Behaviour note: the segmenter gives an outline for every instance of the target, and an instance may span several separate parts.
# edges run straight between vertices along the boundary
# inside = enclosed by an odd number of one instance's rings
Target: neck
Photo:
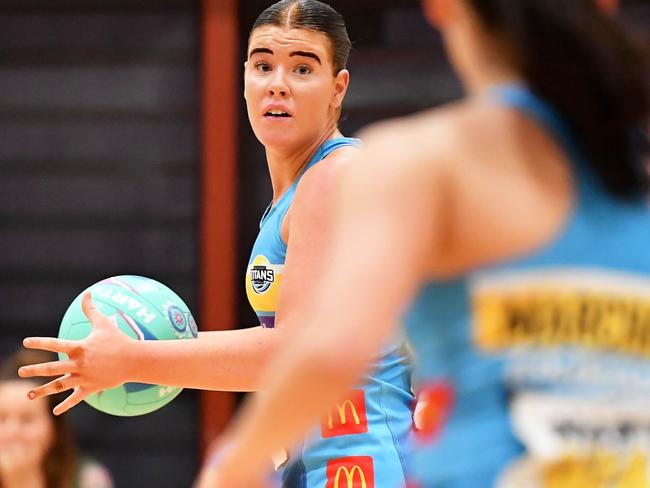
[[[511,83],[518,83],[525,84],[525,80],[517,70],[509,66],[501,65],[487,61],[482,61],[473,65],[473,69],[469,72],[465,73],[464,82],[466,88],[470,95],[480,95],[490,88],[496,85]]]
[[[463,28],[459,28],[457,32],[450,34],[450,39],[457,45],[461,46],[460,53],[457,57],[459,61],[456,67],[469,94],[474,95],[481,94],[494,85],[509,83],[526,83],[522,74],[516,67],[517,54],[509,43],[504,39],[488,34],[475,22],[470,22]]]
[[[316,151],[325,141],[342,136],[338,129],[335,127],[326,131],[318,138],[311,141],[307,144],[287,150],[282,149],[266,148],[266,153],[273,191],[273,202],[275,203],[290,187],[303,169],[308,163]]]
[[[46,480],[43,472],[39,469],[36,469],[12,474],[12,476],[3,476],[0,479],[2,488],[46,488]]]

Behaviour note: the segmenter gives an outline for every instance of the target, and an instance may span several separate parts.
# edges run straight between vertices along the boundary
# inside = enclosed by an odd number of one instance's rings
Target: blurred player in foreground
[[[403,319],[415,351],[421,418],[417,454],[409,461],[411,484],[416,487],[650,487],[650,212],[648,204],[648,175],[642,163],[643,128],[648,120],[648,83],[645,58],[610,13],[613,3],[588,0],[424,0],[425,16],[442,32],[449,57],[469,92],[462,102],[370,128],[362,136],[367,145],[347,174],[339,199],[335,232],[325,274],[313,303],[292,314],[290,320],[307,326],[292,338],[288,352],[269,369],[264,384],[270,386],[252,400],[222,442],[222,460],[204,469],[201,486],[250,487],[261,484],[264,456],[281,444],[292,442],[323,413],[323,407],[355,382],[381,345]],[[350,470],[339,473],[338,488],[371,487],[373,483]]]

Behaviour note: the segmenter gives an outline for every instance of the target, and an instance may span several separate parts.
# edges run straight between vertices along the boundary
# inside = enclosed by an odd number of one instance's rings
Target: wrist
[[[119,373],[123,383],[130,382],[136,382],[141,381],[140,374],[142,370],[140,361],[142,361],[146,352],[146,340],[140,340],[129,338],[127,343],[125,341],[122,361],[118,361]]]

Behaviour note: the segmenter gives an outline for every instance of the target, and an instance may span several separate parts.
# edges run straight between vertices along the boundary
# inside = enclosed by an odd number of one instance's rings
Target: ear
[[[350,75],[348,69],[342,69],[336,76],[332,100],[332,105],[335,109],[339,108],[342,104],[346,94],[349,85]]]
[[[422,0],[422,6],[424,15],[432,26],[440,30],[441,30],[448,25],[453,16],[453,4],[459,0]]]

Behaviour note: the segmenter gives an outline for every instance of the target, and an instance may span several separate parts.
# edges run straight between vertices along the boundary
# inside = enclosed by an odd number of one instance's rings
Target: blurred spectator
[[[20,379],[17,374],[18,367],[36,362],[50,361],[55,359],[51,354],[35,351],[20,351],[7,358],[0,368],[0,488],[112,488],[113,484],[109,473],[103,466],[80,455],[78,451],[68,424],[66,415],[56,416],[52,415],[52,408],[62,400],[56,396],[31,400],[27,396],[35,381]]]

